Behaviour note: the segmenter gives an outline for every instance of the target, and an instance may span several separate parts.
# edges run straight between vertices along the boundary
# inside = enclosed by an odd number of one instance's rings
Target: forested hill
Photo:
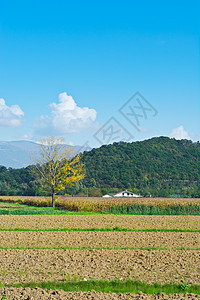
[[[189,193],[193,190],[199,190],[200,172],[200,142],[194,143],[188,140],[181,140],[171,139],[167,137],[159,137],[143,141],[128,143],[122,142],[109,145],[105,145],[97,149],[93,149],[89,152],[84,152],[83,159],[86,169],[87,176],[85,182],[88,184],[95,181],[96,187],[136,188],[148,192],[152,190],[170,190],[171,193],[185,193],[187,189]]]
[[[143,195],[162,196],[177,196],[200,197],[200,146],[199,142],[193,143],[187,140],[177,140],[164,137],[160,137],[138,142],[128,143],[121,142],[110,145],[105,145],[99,148],[83,153],[82,160],[84,163],[86,171],[86,177],[72,188],[67,187],[62,192],[65,194],[85,194],[89,193],[90,196],[100,196],[105,193],[116,192],[123,189],[127,189]],[[7,168],[0,165],[0,195],[47,195],[50,193],[41,184],[39,178],[33,175],[30,167],[19,169]]]

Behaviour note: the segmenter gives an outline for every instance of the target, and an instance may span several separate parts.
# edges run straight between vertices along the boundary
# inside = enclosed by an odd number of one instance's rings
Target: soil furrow
[[[116,227],[132,229],[147,229],[151,228],[162,229],[184,229],[200,230],[200,216],[156,216],[134,215],[36,215],[26,215],[22,216],[18,215],[0,215],[0,223],[2,229],[16,228],[33,229],[51,229],[74,228],[114,228]]]
[[[50,232],[6,232],[0,231],[0,248],[72,248],[142,248],[153,248],[176,249],[184,248],[195,249],[200,248],[200,233],[189,233],[185,232],[181,233],[177,232],[105,232]]]
[[[66,280],[101,279],[109,280],[110,279],[128,279],[142,281],[149,283],[157,282],[162,284],[167,282],[169,283],[173,282],[175,283],[186,282],[189,284],[200,284],[200,251],[156,250],[89,250],[21,250],[0,250],[0,282],[7,284],[14,284],[19,282],[42,281],[51,281],[55,280],[60,281]]]
[[[167,299],[165,300],[182,299],[193,300],[200,299],[200,295],[188,294],[182,295],[184,294],[167,295],[163,293],[160,293],[156,295],[150,295],[139,292],[138,294],[124,293],[106,293],[91,291],[93,292],[65,292],[61,290],[50,290],[38,288],[33,289],[29,288],[0,288],[0,296],[5,298],[3,299],[15,300],[19,299],[30,300],[40,299],[41,300],[52,300],[56,299],[61,300],[61,299],[80,300],[80,299],[84,300],[88,299],[103,300],[126,300],[130,299],[137,300],[141,299],[148,300],[152,300]]]

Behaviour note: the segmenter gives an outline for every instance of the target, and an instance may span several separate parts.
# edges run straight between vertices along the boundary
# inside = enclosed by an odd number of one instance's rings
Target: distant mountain
[[[39,145],[36,143],[28,141],[0,141],[0,165],[7,167],[16,168],[22,168],[27,166],[33,163],[31,159],[31,153],[36,152],[36,154],[39,150]],[[74,149],[75,153],[92,150],[89,148],[78,146],[68,146]]]

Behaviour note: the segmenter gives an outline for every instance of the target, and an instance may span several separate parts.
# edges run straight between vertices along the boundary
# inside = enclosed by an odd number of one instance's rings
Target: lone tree
[[[47,185],[51,188],[52,202],[52,207],[55,207],[55,194],[61,190],[65,189],[66,186],[70,186],[75,183],[84,178],[84,174],[83,165],[80,160],[80,154],[74,155],[72,148],[63,144],[63,138],[56,138],[52,136],[51,137],[47,137],[41,140],[39,146],[39,155],[36,156],[35,160],[37,164],[37,169],[40,174]]]

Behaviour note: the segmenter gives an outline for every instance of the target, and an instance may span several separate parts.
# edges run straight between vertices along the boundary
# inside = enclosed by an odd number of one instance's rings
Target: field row
[[[126,248],[137,249],[141,248],[148,249],[154,248],[171,249],[178,249],[182,248],[187,249],[200,249],[200,233],[189,233],[185,232],[181,233],[177,232],[167,232],[169,233],[161,232],[72,232],[74,231],[66,232],[17,232],[6,232],[0,231],[0,248],[28,248],[35,249],[33,248],[60,249],[62,248],[67,249],[79,249],[90,248],[96,249],[100,248],[105,249],[115,249]]]
[[[188,229],[193,230],[200,230],[200,216],[155,216],[133,215],[36,215],[26,215],[22,216],[18,215],[0,215],[0,219],[1,229],[14,229],[18,228],[31,229],[52,229],[75,228],[80,228],[84,229],[91,228],[108,228],[112,229],[116,227],[122,228],[133,229],[149,229],[153,228],[158,229],[180,229],[184,230]]]
[[[0,282],[7,284],[13,284],[21,282],[44,281],[53,281],[74,280],[103,279],[107,280],[114,279],[119,279],[123,280],[128,279],[146,282],[150,284],[156,282],[161,284],[175,282],[173,283],[187,282],[187,284],[200,284],[200,251],[156,250],[134,250],[60,250],[18,250],[20,249],[4,250],[0,249]]]
[[[19,299],[26,299],[55,300],[55,299],[59,300],[63,299],[68,300],[86,300],[90,299],[101,300],[137,300],[141,299],[146,300],[157,300],[162,299],[171,300],[178,299],[195,300],[200,299],[200,296],[189,293],[184,295],[179,294],[173,295],[167,295],[163,293],[160,293],[156,295],[145,294],[141,292],[137,294],[125,293],[112,293],[94,292],[96,291],[88,292],[66,292],[62,290],[50,290],[38,288],[15,288],[0,288],[0,296],[4,299],[14,300]]]
[[[88,198],[60,196],[56,200],[56,206],[67,210],[74,211],[90,211],[99,212],[106,211],[110,212],[129,213],[133,213],[137,212],[140,214],[142,210],[149,215],[148,206],[152,208],[152,212],[155,214],[159,214],[163,211],[167,210],[167,208],[172,208],[168,211],[173,211],[173,214],[190,214],[193,212],[192,214],[199,214],[200,199],[190,199],[182,198],[184,199],[164,198],[112,198],[90,197]],[[51,206],[51,197],[34,197],[26,196],[28,197],[16,196],[0,196],[0,201],[12,202],[36,206]],[[186,207],[193,206],[190,213],[190,208],[188,209]]]
[[[139,204],[159,206],[185,205],[193,204],[200,205],[200,199],[196,198],[112,198],[90,197],[86,198],[79,197],[75,197],[59,196],[56,200],[57,204],[63,205],[71,205],[80,203],[80,207],[81,206],[88,204],[104,207],[114,206],[119,205],[124,205]],[[51,197],[27,196],[0,196],[0,200],[7,201],[17,202],[26,203],[30,203],[47,204],[51,204]]]

